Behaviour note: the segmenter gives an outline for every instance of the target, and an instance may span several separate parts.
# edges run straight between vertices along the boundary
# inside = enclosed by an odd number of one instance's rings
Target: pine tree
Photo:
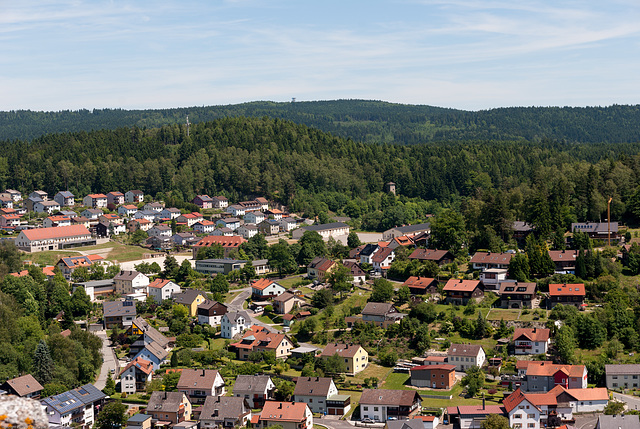
[[[475,331],[477,339],[483,339],[486,335],[486,324],[482,316],[481,310],[480,312],[479,310],[478,315],[476,322],[476,327]]]
[[[45,341],[40,339],[35,351],[33,364],[34,372],[34,376],[38,381],[42,385],[48,384],[53,378],[54,363],[51,357],[50,351]]]
[[[112,378],[110,372],[107,376],[107,378],[103,392],[107,395],[112,395],[116,393],[116,385],[114,379]]]

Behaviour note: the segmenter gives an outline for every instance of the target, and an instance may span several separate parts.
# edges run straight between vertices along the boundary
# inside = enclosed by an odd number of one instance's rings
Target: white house
[[[527,354],[531,355],[546,354],[550,343],[550,330],[545,328],[517,328],[514,332],[513,338],[515,346],[515,355],[523,355]]]
[[[144,200],[144,194],[142,191],[138,190],[130,190],[132,191],[127,191],[125,194],[125,201],[129,203],[136,203],[143,202]]]
[[[171,237],[172,235],[172,228],[166,225],[160,224],[161,225],[156,225],[149,229],[147,234],[151,237]]]
[[[219,219],[216,223],[216,225],[221,228],[225,227],[230,229],[232,230],[236,230],[240,225],[240,220],[234,217],[230,218]]]
[[[101,209],[88,208],[81,212],[81,216],[86,218],[90,220],[97,220],[100,216],[104,214],[104,213]]]
[[[301,238],[305,231],[314,231],[320,234],[325,241],[332,237],[336,239],[343,236],[348,236],[350,231],[350,227],[346,224],[341,222],[332,223],[319,225],[312,225],[299,228],[292,232],[292,236],[295,240]]]
[[[118,208],[118,214],[121,216],[126,217],[130,217],[134,215],[138,211],[137,206],[130,204],[128,205],[123,205],[119,207]]]
[[[31,252],[35,251],[54,250],[70,247],[95,244],[95,242],[87,228],[81,225],[70,225],[72,226],[48,228],[38,228],[21,231],[15,240],[15,244],[19,249]]]
[[[486,359],[486,355],[481,345],[467,344],[451,344],[448,351],[448,363],[456,366],[456,370],[460,371],[464,371],[474,366],[482,367]]]
[[[149,203],[148,203],[143,206],[143,210],[146,210],[155,212],[156,214],[160,214],[163,210],[164,209],[164,205],[160,203],[156,202],[151,202]]]
[[[226,212],[229,213],[234,217],[244,216],[246,213],[246,208],[243,206],[235,204],[235,205],[228,206],[226,209]]]
[[[122,295],[126,295],[136,293],[142,293],[147,294],[147,288],[150,283],[149,279],[146,275],[136,271],[130,270],[122,270],[113,278],[115,286],[115,293]]]
[[[95,419],[94,409],[103,402],[106,397],[104,393],[99,390],[92,384],[87,384],[63,393],[45,398],[40,401],[48,418],[50,426],[70,426],[75,423],[89,427],[93,426]]]
[[[166,219],[176,219],[181,215],[181,211],[179,209],[175,208],[164,208],[159,214],[160,217]]]
[[[138,211],[134,214],[133,218],[136,219],[143,219],[147,220],[151,222],[154,222],[156,218],[158,213],[153,211],[145,210],[141,210],[143,211]]]
[[[247,240],[254,236],[258,234],[258,230],[257,226],[248,224],[245,224],[236,229],[237,233]]]
[[[209,220],[201,220],[193,225],[193,228],[196,232],[201,233],[209,234],[213,232],[216,228],[216,224],[213,222]]]
[[[163,279],[156,279],[148,285],[149,296],[153,298],[156,303],[161,304],[165,300],[171,298],[173,294],[177,294],[181,292],[180,286],[173,282],[169,280]]]
[[[252,322],[250,317],[244,310],[239,312],[228,312],[222,317],[221,322],[221,337],[224,338],[230,339],[239,334],[250,327]]]
[[[54,200],[62,207],[72,207],[75,205],[75,201],[74,196],[71,192],[67,191],[60,191],[54,196]]]
[[[61,207],[58,202],[54,201],[46,200],[48,201],[38,201],[33,204],[33,211],[37,213],[47,213],[51,214],[56,211],[59,211]]]
[[[258,280],[251,285],[252,289],[252,293],[254,297],[263,298],[280,295],[286,291],[284,287],[273,281],[265,278],[263,278]]]
[[[244,219],[245,223],[252,224],[256,225],[265,220],[266,216],[261,212],[257,211],[253,211],[244,215],[243,219]]]
[[[107,196],[103,194],[89,194],[83,198],[83,205],[86,207],[90,207],[95,209],[99,208],[103,208],[107,206]]]

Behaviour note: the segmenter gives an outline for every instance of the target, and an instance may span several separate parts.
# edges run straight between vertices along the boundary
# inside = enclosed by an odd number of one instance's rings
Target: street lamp
[[[608,200],[608,246],[610,246],[610,216],[611,218],[610,211],[610,205],[612,201],[612,197],[611,196]]]

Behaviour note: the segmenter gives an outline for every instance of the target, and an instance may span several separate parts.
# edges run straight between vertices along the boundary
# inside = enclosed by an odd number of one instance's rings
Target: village
[[[86,195],[78,205],[73,194],[63,190],[51,198],[41,190],[25,196],[12,189],[0,194],[0,228],[29,261],[23,271],[9,274],[16,277],[29,276],[34,266],[47,278],[63,275],[73,295],[80,289],[91,303],[91,313],[84,319],[58,315],[72,326],[60,333],[67,336],[79,328],[103,337],[103,364],[97,382],[45,397],[43,385],[29,373],[0,384],[3,393],[40,400],[52,427],[91,427],[107,404],[117,400],[127,405],[128,429],[241,427],[294,429],[368,427],[391,429],[482,428],[499,415],[513,428],[639,428],[638,414],[622,412],[636,409],[640,401],[620,394],[639,390],[640,364],[606,364],[604,385],[591,382],[586,364],[565,362],[555,335],[563,329],[559,314],[587,314],[597,306],[588,300],[585,283],[552,281],[575,273],[581,256],[577,249],[543,250],[553,265],[544,291],[537,282],[518,281],[509,266],[521,251],[476,252],[463,264],[448,250],[430,249],[431,223],[397,226],[378,234],[351,231],[347,218],[318,223],[260,197],[232,204],[223,196],[198,195],[191,203],[198,211],[168,207],[137,190]],[[596,242],[622,246],[613,259],[629,258],[630,247],[616,222],[573,223],[567,237],[576,232]],[[535,228],[523,221],[513,224],[514,234],[522,244]],[[267,250],[249,252],[255,244],[285,249],[283,255]],[[400,279],[400,262],[416,270]],[[285,252],[298,244],[298,260]],[[134,250],[110,255],[114,248]]]

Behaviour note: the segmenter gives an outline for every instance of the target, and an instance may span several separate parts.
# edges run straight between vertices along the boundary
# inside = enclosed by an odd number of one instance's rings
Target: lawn
[[[255,318],[262,322],[268,324],[275,324],[275,323],[272,319],[265,315],[260,315],[262,316],[258,316]]]
[[[292,288],[294,284],[299,282],[303,280],[303,276],[299,275],[298,275],[290,277],[279,280],[276,280],[276,282],[285,288],[288,289]],[[311,281],[308,282],[311,283]]]
[[[76,256],[81,256],[80,250],[83,254],[98,253],[105,257],[105,259],[112,261],[123,262],[142,259],[144,254],[152,253],[149,249],[141,248],[143,247],[122,244],[114,241],[110,241],[99,245],[83,247],[70,250],[61,250],[38,252],[26,254],[23,257],[24,260],[31,260],[33,263],[41,265],[53,265],[63,257]],[[104,249],[111,249],[105,254]]]
[[[359,373],[352,377],[347,377],[347,381],[349,381],[353,384],[364,384],[364,380],[371,377],[375,377],[381,382],[386,379],[387,375],[392,371],[392,368],[384,367],[374,363],[370,363],[365,370]]]
[[[410,377],[409,373],[399,372],[391,372],[384,382],[385,383],[381,386],[385,389],[396,390],[406,390],[410,389],[407,386]]]
[[[506,321],[513,321],[517,320],[521,310],[497,309],[491,309],[489,314],[487,320],[498,321],[502,319]]]

